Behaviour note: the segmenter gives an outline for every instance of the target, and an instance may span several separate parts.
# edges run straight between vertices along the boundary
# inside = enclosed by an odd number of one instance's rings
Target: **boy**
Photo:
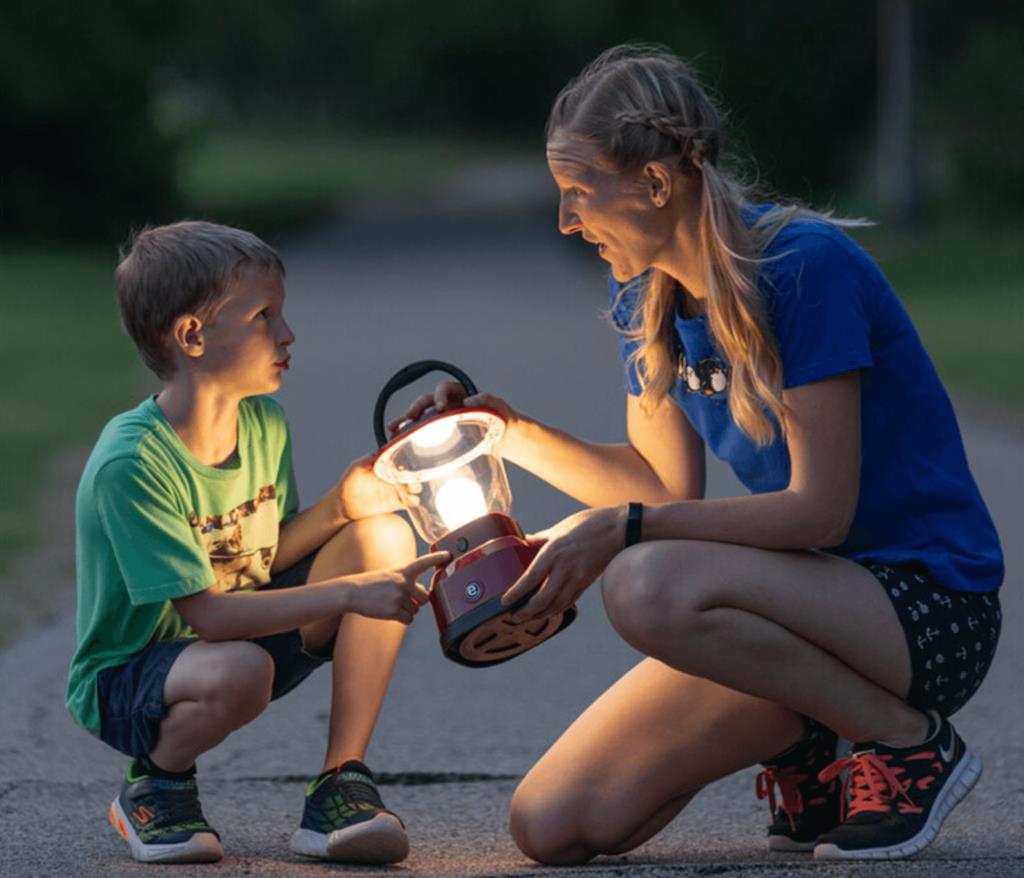
[[[309,856],[353,862],[390,863],[406,857],[408,842],[402,822],[384,807],[363,759],[405,629],[427,594],[415,578],[447,555],[416,558],[413,534],[399,517],[382,514],[398,507],[397,496],[373,477],[366,460],[355,462],[335,488],[312,507],[299,513],[287,424],[281,407],[267,396],[280,386],[294,337],[283,316],[283,264],[274,250],[248,232],[204,222],[181,222],[140,232],[114,274],[122,321],[146,364],[162,381],[162,391],[108,423],[89,458],[77,495],[78,644],[68,680],[67,707],[81,725],[132,759],[120,793],[110,807],[109,818],[140,861],[201,862],[220,860],[223,847],[199,808],[194,759],[261,713],[270,701],[290,691],[324,661],[333,660],[332,704],[324,771],[308,785],[302,824],[292,837],[292,850]]]

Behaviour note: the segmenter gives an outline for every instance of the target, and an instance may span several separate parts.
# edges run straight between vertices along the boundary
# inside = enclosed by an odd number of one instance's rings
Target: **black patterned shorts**
[[[963,706],[980,686],[992,662],[1000,633],[1002,616],[998,594],[954,591],[936,584],[923,563],[888,565],[868,562],[863,565],[875,575],[887,592],[905,633],[910,654],[912,670],[911,689],[905,701],[921,710],[934,709],[947,717]]]

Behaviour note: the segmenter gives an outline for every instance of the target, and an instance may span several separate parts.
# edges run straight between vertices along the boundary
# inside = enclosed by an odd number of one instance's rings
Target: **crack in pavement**
[[[513,774],[446,772],[404,772],[402,773],[381,773],[373,775],[375,783],[380,786],[414,786],[444,784],[477,783],[512,781],[520,780],[521,776]],[[283,775],[238,777],[225,781],[234,783],[251,782],[283,784],[296,783],[308,783],[310,775],[288,774]]]

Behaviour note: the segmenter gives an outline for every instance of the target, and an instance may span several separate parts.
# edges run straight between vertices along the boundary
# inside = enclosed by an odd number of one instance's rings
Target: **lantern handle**
[[[409,364],[397,372],[387,381],[378,398],[374,409],[373,422],[375,434],[379,447],[386,445],[388,440],[384,425],[384,417],[387,404],[394,393],[433,371],[446,372],[462,384],[469,396],[478,392],[475,384],[462,370],[455,366],[439,360],[423,360]]]

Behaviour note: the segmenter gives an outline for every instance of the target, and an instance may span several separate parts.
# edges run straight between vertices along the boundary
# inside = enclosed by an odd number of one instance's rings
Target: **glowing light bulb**
[[[430,449],[438,447],[447,441],[452,435],[456,427],[454,418],[444,418],[426,425],[413,433],[410,438],[413,445],[420,449]]]
[[[488,513],[483,493],[479,485],[469,478],[455,478],[441,486],[436,495],[435,500],[436,507],[448,530],[453,530]]]

